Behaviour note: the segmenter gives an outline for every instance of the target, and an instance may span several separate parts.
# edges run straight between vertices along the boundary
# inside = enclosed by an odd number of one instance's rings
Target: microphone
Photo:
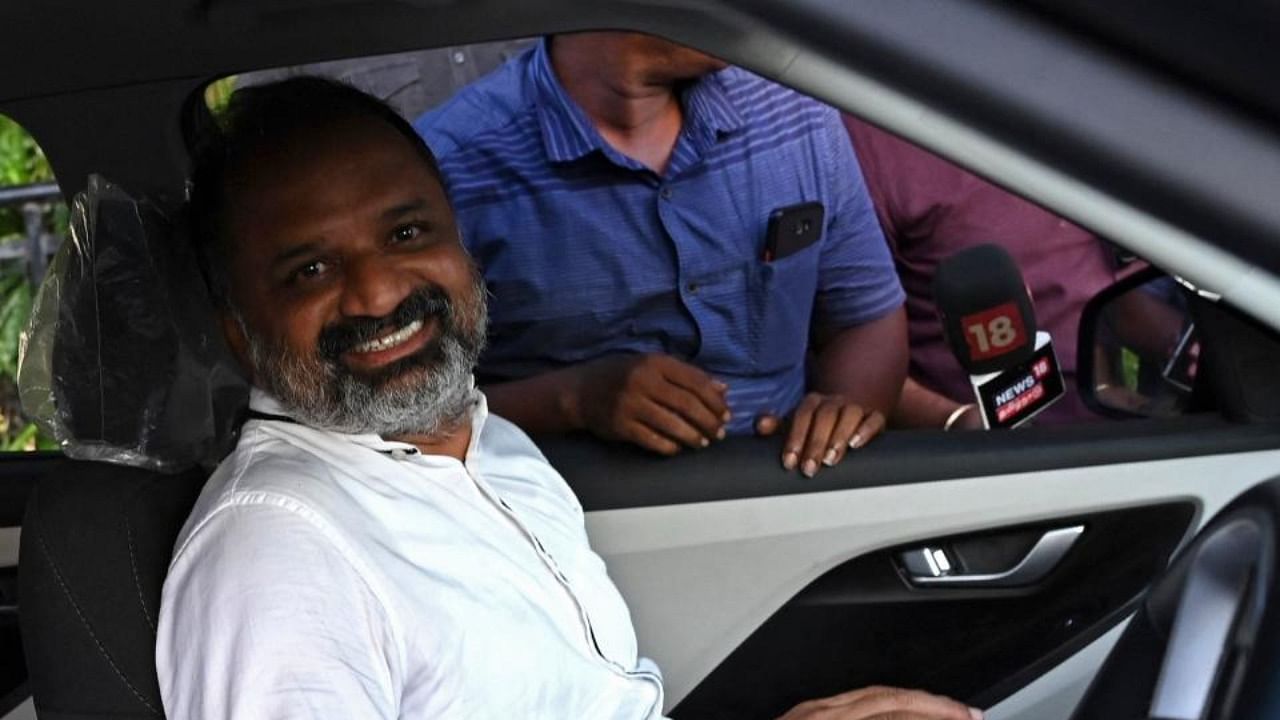
[[[1049,333],[1038,330],[1031,300],[1016,262],[1002,247],[991,243],[968,248],[945,259],[939,264],[933,280],[933,293],[947,343],[960,364],[968,373],[986,428],[1013,428],[1024,423],[1064,395],[1064,383]]]

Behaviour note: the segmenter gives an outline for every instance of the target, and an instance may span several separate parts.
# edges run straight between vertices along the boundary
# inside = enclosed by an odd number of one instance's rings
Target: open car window
[[[67,233],[68,211],[49,165],[35,138],[13,120],[0,114],[0,452],[24,452],[55,449],[57,444],[24,414],[18,400],[17,375],[20,340],[30,316],[36,289],[43,280],[51,257],[60,246]]]
[[[1087,404],[1076,387],[1080,317],[1088,301],[1119,278],[1146,264],[1107,240],[936,155],[848,113],[840,116],[859,167],[844,182],[864,186],[894,261],[897,278],[905,290],[910,349],[910,380],[933,396],[975,405],[975,410],[953,417],[953,412],[907,413],[892,423],[897,430],[1024,424],[1046,426],[1113,422],[1118,414],[1103,414]],[[1026,413],[1028,424],[1018,415],[1002,421],[994,400],[1011,407],[1029,404],[1026,392],[1007,392],[1022,376],[995,383],[975,380],[945,336],[932,283],[940,263],[969,247],[992,242],[1010,251],[1027,287],[1033,310],[1030,320],[1050,339],[1064,386]],[[209,83],[204,92],[205,106],[214,116],[223,111],[233,90],[305,75],[328,77],[355,86],[391,104],[407,120],[414,123],[462,90],[534,46],[536,39],[521,39],[245,72]],[[1113,387],[1134,386],[1133,370],[1120,360],[1095,360],[1091,366],[1102,376],[1098,383]],[[1152,414],[1166,419],[1212,408],[1207,392],[1197,401]],[[528,300],[499,294],[491,300],[499,308]],[[1186,304],[1175,283],[1169,291],[1171,302]],[[783,346],[794,340],[779,333],[772,343]],[[995,317],[978,328],[984,334]],[[978,343],[989,344],[984,336],[975,336]]]

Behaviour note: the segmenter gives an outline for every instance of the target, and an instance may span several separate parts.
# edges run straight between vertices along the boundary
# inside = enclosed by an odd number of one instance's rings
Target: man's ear
[[[227,309],[223,309],[218,312],[218,318],[225,339],[229,348],[245,375],[252,383],[254,379],[254,374],[249,352],[249,342],[242,323],[236,319],[233,313]]]

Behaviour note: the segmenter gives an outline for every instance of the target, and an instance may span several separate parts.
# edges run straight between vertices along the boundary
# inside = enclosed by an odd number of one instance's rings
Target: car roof
[[[91,4],[52,0],[0,7],[0,23],[23,42],[0,47],[0,110],[30,128],[45,149],[66,192],[79,190],[89,172],[101,172],[132,189],[163,197],[181,197],[188,161],[185,125],[201,86],[213,77],[259,68],[580,29],[618,28],[652,32],[710,51],[868,118],[1072,218],[1280,328],[1280,207],[1273,190],[1280,186],[1280,89],[1265,76],[1280,54],[1264,35],[1280,10],[1260,3],[1223,7],[1182,0],[1122,3],[1052,0],[1001,3],[990,0],[420,0],[117,0]]]
[[[567,30],[574,27],[631,26],[648,22],[670,27],[685,19],[694,33],[716,16],[723,25],[756,17],[805,17],[847,4],[839,0],[778,0],[622,2],[615,0],[110,0],[94,3],[54,0],[36,3],[7,3],[0,7],[0,22],[18,42],[4,43],[0,55],[7,72],[0,76],[0,100],[194,75],[216,76],[243,70]],[[1280,25],[1280,4],[1262,1],[1207,4],[1199,0],[1019,0],[1002,3],[1014,11],[1040,18],[1145,61],[1275,119],[1280,118],[1280,90],[1274,80],[1274,68],[1280,65],[1280,45],[1274,44],[1271,30]],[[940,4],[931,0],[862,0],[863,12],[883,13],[895,5],[936,13]]]

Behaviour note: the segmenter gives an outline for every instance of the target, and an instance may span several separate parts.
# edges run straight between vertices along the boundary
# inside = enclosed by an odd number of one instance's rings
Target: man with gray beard
[[[228,341],[254,385],[250,414],[235,449],[210,478],[179,536],[162,593],[156,662],[166,716],[181,720],[462,718],[639,719],[660,717],[663,706],[662,680],[652,663],[639,657],[628,609],[586,539],[581,505],[523,432],[490,413],[470,376],[485,339],[485,295],[459,235],[430,151],[406,123],[376,100],[338,84],[304,77],[237,93],[219,136],[199,155],[193,178],[191,215]],[[969,720],[976,716],[959,703],[918,692],[873,688],[799,705],[786,720],[905,718],[913,720]]]
[[[386,318],[351,318],[321,330],[317,357],[301,357],[252,334],[240,313],[230,309],[241,334],[245,337],[249,364],[256,376],[262,378],[264,389],[292,409],[292,418],[304,424],[346,433],[359,433],[370,427],[379,428],[379,435],[396,436],[417,432],[430,435],[448,431],[463,421],[475,392],[471,385],[471,371],[483,346],[486,314],[484,285],[477,274],[471,293],[478,299],[460,314],[439,287],[424,287],[411,294]],[[362,378],[343,367],[340,357],[349,349],[373,341],[389,329],[404,328],[411,333],[420,329],[424,318],[440,318],[445,325],[438,342]],[[398,386],[387,381],[408,369],[434,362],[437,367],[418,384]]]

